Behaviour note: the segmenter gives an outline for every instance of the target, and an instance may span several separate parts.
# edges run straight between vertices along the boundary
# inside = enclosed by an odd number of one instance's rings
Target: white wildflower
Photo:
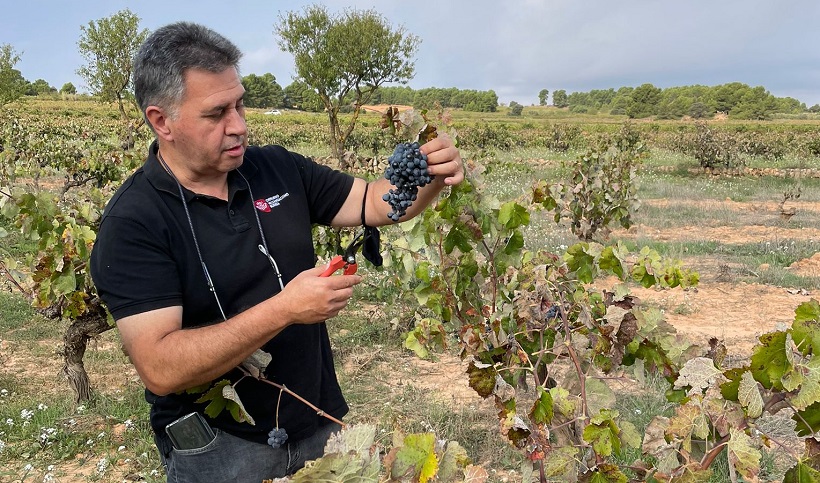
[[[101,458],[103,459],[100,459],[96,466],[97,473],[101,475],[105,473],[105,472],[108,467],[108,460],[105,458]]]
[[[42,403],[39,403],[37,407],[37,408],[39,411],[43,411],[49,408],[48,407],[48,406]]]
[[[117,451],[120,452],[126,449],[126,446],[122,445],[118,447]]]
[[[7,418],[5,422],[9,427],[15,426],[14,425],[14,420],[11,418]]]
[[[130,419],[126,419],[128,420],[125,420],[123,424],[124,424],[127,430],[134,429],[135,425],[135,423]]]

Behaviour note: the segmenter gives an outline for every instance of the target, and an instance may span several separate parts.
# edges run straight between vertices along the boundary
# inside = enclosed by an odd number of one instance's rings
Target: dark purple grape
[[[386,170],[384,175],[395,187],[383,196],[383,200],[389,203],[392,210],[388,215],[389,219],[396,222],[405,215],[407,210],[417,198],[418,188],[423,187],[430,183],[435,177],[428,174],[427,155],[420,153],[418,141],[413,143],[399,143],[395,148],[394,152],[388,159],[389,166]]]

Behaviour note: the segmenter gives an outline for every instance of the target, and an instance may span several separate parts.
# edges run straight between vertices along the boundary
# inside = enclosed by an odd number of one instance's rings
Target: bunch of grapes
[[[288,436],[284,428],[277,427],[272,429],[269,433],[267,442],[272,448],[276,449],[281,447],[287,442]]]
[[[418,142],[410,143],[405,142],[397,145],[393,153],[388,159],[389,164],[384,175],[395,187],[383,196],[383,200],[389,203],[392,209],[388,216],[392,221],[396,222],[405,215],[407,210],[417,198],[418,189],[430,183],[434,177],[427,172],[427,156],[419,151],[420,146]]]

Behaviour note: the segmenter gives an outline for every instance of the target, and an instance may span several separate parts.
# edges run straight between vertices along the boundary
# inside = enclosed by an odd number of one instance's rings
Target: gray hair
[[[138,51],[134,63],[134,84],[136,100],[144,115],[149,106],[154,105],[169,110],[171,116],[175,116],[176,108],[184,96],[184,74],[189,68],[201,69],[215,73],[219,73],[230,67],[237,69],[242,53],[230,40],[205,26],[189,22],[177,22],[160,28],[150,34]]]

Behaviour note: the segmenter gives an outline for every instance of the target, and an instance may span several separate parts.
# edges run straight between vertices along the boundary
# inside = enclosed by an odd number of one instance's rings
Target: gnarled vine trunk
[[[105,309],[100,305],[96,305],[70,325],[63,336],[64,345],[61,351],[64,361],[64,365],[61,372],[65,376],[75,395],[75,399],[77,403],[89,400],[92,392],[89,378],[84,366],[83,359],[89,339],[97,336],[113,328],[108,321]]]

